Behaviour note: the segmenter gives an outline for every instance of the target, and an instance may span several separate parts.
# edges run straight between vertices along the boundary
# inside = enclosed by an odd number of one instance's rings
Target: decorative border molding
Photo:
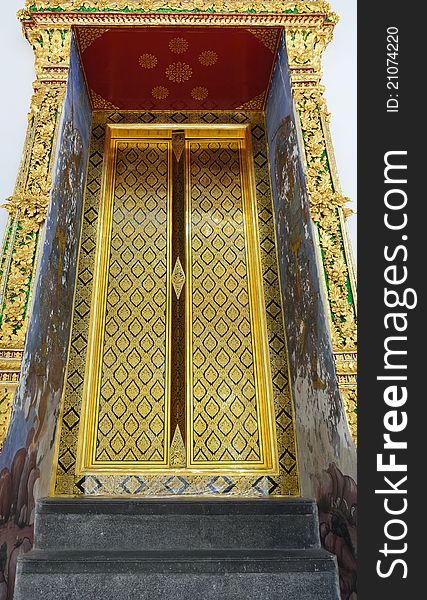
[[[254,0],[142,0],[138,1],[122,0],[26,0],[26,7],[19,13],[44,12],[104,12],[151,13],[160,11],[179,12],[191,12],[198,13],[202,12],[217,13],[249,13],[306,14],[329,14],[331,20],[335,19],[328,3],[322,0],[306,1]]]

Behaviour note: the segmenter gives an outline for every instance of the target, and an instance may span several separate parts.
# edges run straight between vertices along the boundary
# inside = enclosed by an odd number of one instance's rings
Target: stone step
[[[19,558],[14,600],[134,600],[284,600],[339,600],[339,593],[335,557],[322,550],[265,550],[234,550],[133,552],[117,550],[108,552],[74,551],[51,551],[35,550]]]
[[[154,498],[150,499],[117,499],[92,497],[79,499],[43,499],[37,503],[35,523],[35,543],[37,548],[48,550],[92,550],[107,551],[117,549],[125,551],[152,551],[190,549],[194,550],[225,549],[277,549],[320,548],[317,509],[314,501],[302,499],[265,498],[257,499]]]

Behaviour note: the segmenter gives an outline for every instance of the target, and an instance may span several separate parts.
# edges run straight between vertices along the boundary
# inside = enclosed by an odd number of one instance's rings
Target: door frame
[[[256,207],[255,184],[252,153],[250,125],[151,124],[116,124],[107,126],[105,142],[94,279],[89,330],[88,350],[85,371],[85,379],[78,445],[76,470],[78,474],[109,473],[146,473],[179,474],[187,473],[204,475],[217,473],[226,474],[276,474],[278,470],[278,451],[276,438],[268,338],[265,317],[265,304],[259,248],[258,219]],[[105,311],[108,277],[104,276],[108,267],[111,229],[111,213],[113,193],[115,154],[112,150],[117,140],[168,139],[175,130],[184,130],[187,140],[208,139],[241,140],[241,151],[242,201],[247,205],[243,213],[250,216],[245,225],[245,239],[249,232],[252,237],[255,256],[248,256],[249,274],[249,287],[253,290],[251,294],[251,324],[259,343],[254,343],[256,377],[265,399],[262,408],[262,434],[267,455],[263,464],[245,468],[211,462],[208,467],[193,466],[187,453],[187,468],[168,467],[172,432],[168,431],[167,450],[164,463],[151,467],[143,464],[114,462],[103,464],[93,461],[97,410],[96,406],[99,390]],[[190,286],[186,284],[186,318],[187,340],[189,339],[191,307],[189,302]],[[170,273],[174,265],[169,265],[167,286],[169,298],[172,290]],[[187,387],[191,386],[191,379],[187,377]],[[188,259],[185,270],[190,273]],[[191,350],[187,341],[186,354]],[[187,420],[188,432],[192,429]],[[187,359],[187,374],[189,369],[189,363]],[[187,409],[187,419],[191,416]],[[168,233],[169,244],[171,237]]]

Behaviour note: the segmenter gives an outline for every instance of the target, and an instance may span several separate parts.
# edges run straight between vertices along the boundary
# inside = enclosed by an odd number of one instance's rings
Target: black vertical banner
[[[426,596],[424,555],[426,539],[426,475],[425,460],[427,441],[426,402],[426,338],[427,334],[425,293],[427,239],[426,202],[426,105],[424,83],[426,44],[425,3],[405,3],[389,0],[358,4],[358,253],[359,340],[358,463],[359,499],[358,526],[359,600],[421,598]]]

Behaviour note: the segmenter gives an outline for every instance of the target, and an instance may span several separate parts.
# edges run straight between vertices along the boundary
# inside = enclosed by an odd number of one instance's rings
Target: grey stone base
[[[317,513],[313,502],[304,500],[205,500],[185,499],[128,501],[124,500],[76,499],[63,500],[53,499],[39,502],[36,514],[36,549],[19,558],[14,600],[303,600],[340,600],[335,557],[319,548]]]
[[[317,508],[313,501],[302,499],[267,498],[238,500],[182,498],[133,500],[96,498],[62,499],[49,498],[38,502],[36,509],[35,536],[37,547],[41,549],[94,550],[174,550],[230,548],[241,549],[283,549],[320,548]]]

